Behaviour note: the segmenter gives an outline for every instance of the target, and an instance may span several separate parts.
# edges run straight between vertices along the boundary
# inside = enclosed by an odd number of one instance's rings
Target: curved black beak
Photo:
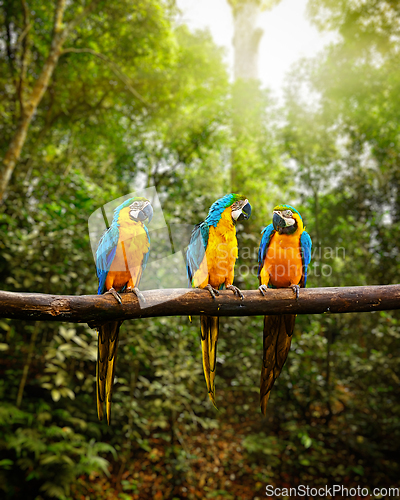
[[[147,219],[148,219],[148,223],[150,223],[152,219],[153,215],[153,210],[151,204],[147,204],[145,208],[139,212],[139,216],[143,215],[143,218],[138,220],[140,220],[143,221]]]
[[[246,220],[250,218],[252,210],[250,203],[246,203],[242,209],[242,212],[239,217],[238,220]]]
[[[131,211],[131,216],[133,220],[142,222],[148,219],[149,224],[153,216],[153,210],[151,204],[147,204],[143,209],[136,212]]]
[[[274,212],[272,222],[275,230],[278,231],[283,228],[286,227],[286,223],[285,219],[279,214],[280,213]]]

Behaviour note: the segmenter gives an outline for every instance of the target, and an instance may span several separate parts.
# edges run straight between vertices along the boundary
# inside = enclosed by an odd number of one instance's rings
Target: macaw
[[[153,210],[149,201],[141,197],[135,197],[127,200],[115,209],[112,223],[100,239],[96,253],[96,266],[99,283],[98,294],[109,293],[113,295],[119,303],[123,303],[118,292],[134,292],[139,299],[144,299],[138,288],[141,276],[148,260],[150,247],[150,239],[148,231],[144,223],[147,218],[149,223],[153,215]],[[98,326],[98,351],[96,377],[98,418],[102,420],[104,413],[103,403],[106,402],[107,421],[110,425],[112,395],[119,331],[122,321],[110,321]]]
[[[279,205],[274,208],[272,223],[263,229],[258,256],[258,275],[260,284],[259,289],[264,296],[269,288],[292,288],[298,299],[300,287],[305,287],[307,279],[307,268],[311,259],[312,240],[305,230],[300,213],[290,205]],[[295,321],[296,315],[292,314],[264,316],[263,345],[263,363],[261,371],[260,392],[260,403],[261,411],[265,415],[270,392],[276,380],[280,374],[289,352]]]
[[[238,220],[247,220],[251,214],[251,206],[245,196],[234,194],[228,194],[213,203],[205,220],[194,227],[186,255],[189,286],[205,289],[209,291],[214,300],[219,293],[218,291],[224,287],[243,299],[243,293],[233,284],[235,263],[238,256],[238,248],[235,225]],[[201,341],[204,373],[210,399],[215,407],[215,379],[217,344],[219,329],[219,317],[200,315],[201,331]]]

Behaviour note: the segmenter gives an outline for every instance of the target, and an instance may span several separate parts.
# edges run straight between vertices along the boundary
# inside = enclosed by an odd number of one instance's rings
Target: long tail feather
[[[260,405],[263,415],[265,415],[270,392],[284,365],[288,355],[295,323],[296,315],[284,314],[286,315],[272,315],[264,317],[263,344],[263,363],[261,371],[260,392]]]
[[[217,345],[219,329],[219,317],[204,316],[200,316],[201,326],[201,340],[203,363],[203,368],[210,399],[216,409],[217,407],[215,401],[215,381]]]
[[[96,377],[97,393],[97,407],[99,420],[102,420],[104,415],[104,401],[106,404],[107,421],[110,426],[111,419],[111,404],[116,361],[119,336],[119,329],[122,322],[116,321],[105,323],[98,328],[98,351]]]

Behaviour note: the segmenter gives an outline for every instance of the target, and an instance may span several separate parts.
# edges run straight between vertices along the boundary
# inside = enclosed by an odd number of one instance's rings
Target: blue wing
[[[307,276],[307,269],[309,264],[311,260],[312,241],[309,234],[304,230],[300,238],[300,242],[301,252],[303,267],[303,276],[300,284],[304,287],[306,286]]]
[[[275,231],[273,225],[274,224],[271,224],[267,226],[262,230],[262,236],[259,249],[258,256],[258,278],[260,275],[261,271],[267,252],[271,238]]]
[[[96,253],[96,268],[99,281],[98,294],[101,294],[105,292],[105,281],[115,255],[119,238],[119,230],[118,226],[113,224],[103,235],[100,240],[98,246]]]
[[[205,221],[196,225],[193,230],[186,254],[186,262],[188,281],[189,281],[188,286],[191,287],[193,278],[194,275],[199,268],[204,257],[208,242],[209,232],[209,226]]]
[[[105,286],[106,279],[117,250],[119,238],[119,226],[113,223],[110,228],[105,232],[100,240],[96,253],[96,264],[97,274],[99,281],[98,294],[102,294],[106,291]],[[142,269],[140,274],[137,279],[136,286],[139,286],[140,279],[143,271],[145,268],[148,261],[150,251],[150,247],[149,250],[144,256],[141,267]],[[150,236],[147,228],[144,224],[143,226],[146,232],[149,243],[150,245]]]

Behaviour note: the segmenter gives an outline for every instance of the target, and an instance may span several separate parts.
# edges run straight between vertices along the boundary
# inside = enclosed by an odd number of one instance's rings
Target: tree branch
[[[83,48],[79,49],[70,47],[72,48],[67,48],[62,51],[61,56],[68,53],[87,53],[93,55],[97,57],[106,63],[117,77],[123,82],[131,93],[138,99],[147,106],[151,106],[131,85],[129,79],[123,72],[121,68],[114,62],[106,56],[94,50],[87,48]]]
[[[205,314],[215,316],[246,316],[276,314],[310,314],[333,313],[366,312],[385,310],[400,309],[400,284],[396,285],[301,289],[299,299],[295,299],[292,289],[271,289],[264,298],[258,290],[244,291],[244,300],[234,296],[231,291],[222,291],[214,301],[207,290],[193,289],[175,289],[153,290],[143,292],[146,301],[141,307],[135,295],[128,293],[122,294],[122,305],[118,304],[114,297],[110,295],[64,296],[0,291],[0,317],[28,320],[60,321],[97,324],[118,319],[124,320],[137,318],[167,316],[184,316]]]
[[[83,9],[81,13],[76,16],[75,18],[68,22],[64,29],[67,34],[68,34],[83,21],[85,17],[86,17],[92,12],[93,12],[98,5],[99,4],[99,0],[92,0],[92,2]]]

